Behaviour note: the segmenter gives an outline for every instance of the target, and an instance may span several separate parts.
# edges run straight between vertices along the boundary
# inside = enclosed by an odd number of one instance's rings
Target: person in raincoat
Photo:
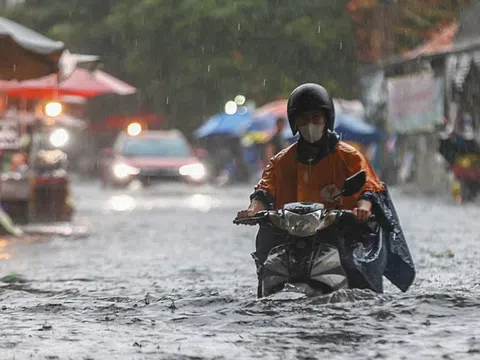
[[[265,168],[261,179],[255,187],[249,208],[238,212],[237,218],[248,218],[263,210],[270,209],[280,209],[287,203],[300,201],[323,203],[326,209],[335,209],[339,204],[341,209],[352,210],[359,223],[365,223],[373,212],[383,230],[375,234],[371,233],[366,226],[362,227],[363,234],[359,236],[361,241],[374,236],[376,243],[372,245],[378,249],[374,261],[363,262],[357,259],[346,265],[350,270],[349,283],[350,287],[367,288],[377,292],[383,292],[383,274],[402,291],[406,291],[413,281],[415,274],[413,262],[394,207],[387,188],[377,176],[368,162],[360,152],[353,147],[341,141],[334,131],[335,111],[333,101],[326,89],[319,85],[308,83],[297,87],[290,95],[287,106],[288,121],[294,135],[299,132],[299,140],[273,157]],[[253,255],[259,272],[271,249],[282,242],[282,237],[275,233],[272,227],[261,226],[257,236],[256,251]],[[357,195],[342,198],[340,204],[335,203],[335,195],[339,194],[345,180],[361,170],[366,171],[366,183]],[[346,258],[351,258],[355,252],[354,247]]]

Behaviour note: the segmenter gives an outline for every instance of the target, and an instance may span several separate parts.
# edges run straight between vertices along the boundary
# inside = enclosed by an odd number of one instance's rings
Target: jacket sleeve
[[[359,171],[365,170],[366,174],[366,182],[361,191],[359,199],[368,197],[368,193],[375,193],[384,191],[385,189],[383,184],[374,171],[368,162],[362,154],[359,151],[355,150],[347,153],[344,159],[350,175],[353,175]]]
[[[275,204],[276,189],[275,176],[275,165],[274,158],[272,158],[264,169],[261,180],[255,185],[253,194],[250,197],[251,200],[256,200],[260,201],[264,204],[267,209],[273,209]]]

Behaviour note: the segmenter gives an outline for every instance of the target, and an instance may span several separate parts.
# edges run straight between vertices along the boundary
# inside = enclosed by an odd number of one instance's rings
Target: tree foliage
[[[220,110],[225,102],[240,92],[260,104],[285,96],[297,85],[303,82],[321,82],[336,95],[348,97],[356,95],[355,66],[349,17],[345,10],[347,0],[314,1],[310,0],[201,0],[26,0],[25,6],[14,10],[8,16],[55,39],[63,40],[72,52],[97,54],[103,57],[105,70],[130,82],[139,88],[139,95],[127,103],[129,107],[141,105],[165,114],[171,125],[189,130],[198,125],[204,117]],[[97,112],[105,111],[104,106],[95,108]]]

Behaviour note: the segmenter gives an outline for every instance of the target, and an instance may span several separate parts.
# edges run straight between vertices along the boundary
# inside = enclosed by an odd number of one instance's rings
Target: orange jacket
[[[273,157],[264,170],[262,178],[256,186],[254,190],[264,190],[275,199],[275,209],[281,209],[285,203],[301,201],[323,203],[328,210],[336,207],[331,196],[338,194],[342,188],[345,179],[361,170],[365,170],[367,176],[366,183],[360,192],[352,196],[340,198],[340,209],[351,210],[356,206],[359,196],[366,191],[379,192],[385,190],[383,185],[363,155],[352,146],[340,141],[335,147],[331,153],[314,165],[307,165],[298,161],[296,155],[296,143],[283,150]]]

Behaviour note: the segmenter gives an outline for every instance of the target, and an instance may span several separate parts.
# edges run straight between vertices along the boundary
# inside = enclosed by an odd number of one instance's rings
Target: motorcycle
[[[259,278],[257,294],[259,299],[281,291],[291,291],[304,293],[308,296],[314,296],[331,293],[338,290],[349,288],[348,267],[352,268],[345,259],[349,257],[355,261],[375,261],[380,252],[378,246],[360,246],[349,255],[345,256],[345,248],[351,245],[346,243],[346,239],[357,233],[359,229],[352,211],[344,210],[326,210],[323,204],[303,202],[286,203],[283,209],[262,211],[252,217],[234,220],[234,224],[258,224],[262,226],[271,226],[277,231],[286,235],[286,241],[280,245],[271,249],[264,263],[259,265]],[[351,196],[359,192],[367,180],[365,171],[361,171],[345,180],[341,193],[336,196],[336,201],[342,196]],[[372,215],[368,222],[361,226],[368,226],[378,232],[378,225]]]

